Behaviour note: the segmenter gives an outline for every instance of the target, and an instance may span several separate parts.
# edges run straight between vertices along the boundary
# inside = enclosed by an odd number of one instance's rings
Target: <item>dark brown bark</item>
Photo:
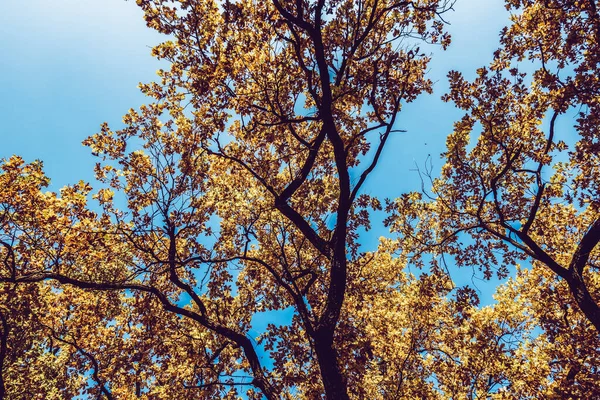
[[[321,374],[322,381],[325,391],[326,398],[329,400],[349,400],[346,383],[344,378],[337,363],[338,356],[333,346],[333,331],[316,331],[314,339],[314,347]]]
[[[578,306],[585,316],[594,326],[596,330],[600,333],[600,308],[589,292],[583,278],[576,270],[572,270],[570,276],[566,279],[570,290]]]
[[[566,278],[571,292],[577,304],[586,317],[594,326],[600,334],[600,307],[589,291],[583,276],[585,267],[592,251],[600,241],[600,218],[597,218],[584,235],[579,244],[571,260],[568,270],[569,274]]]

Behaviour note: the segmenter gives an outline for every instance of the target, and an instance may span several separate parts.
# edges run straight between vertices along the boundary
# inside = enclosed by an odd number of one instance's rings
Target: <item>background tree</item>
[[[490,68],[479,68],[475,81],[469,82],[458,72],[449,72],[451,91],[445,98],[467,112],[447,140],[446,164],[439,179],[433,180],[432,201],[422,201],[419,195],[408,195],[399,200],[396,209],[398,220],[390,219],[397,229],[415,240],[411,251],[418,254],[425,244],[437,254],[450,253],[459,266],[468,265],[480,267],[488,279],[495,269],[501,278],[507,275],[509,266],[526,259],[550,269],[556,278],[566,282],[577,306],[595,328],[600,331],[599,287],[597,281],[600,233],[599,157],[598,108],[598,34],[600,26],[595,2],[507,1],[507,9],[516,11],[512,18],[514,23],[502,32],[500,47]],[[519,71],[516,64],[526,59],[533,62],[536,70],[530,75]],[[572,129],[556,122],[570,113],[578,115]]]

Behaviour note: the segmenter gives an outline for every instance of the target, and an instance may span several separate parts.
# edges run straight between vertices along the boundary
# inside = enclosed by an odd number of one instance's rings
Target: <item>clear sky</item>
[[[99,130],[100,123],[104,120],[117,125],[126,111],[143,103],[144,99],[137,89],[138,82],[152,80],[158,64],[150,55],[150,46],[160,41],[160,36],[147,28],[135,3],[122,0],[2,0],[0,17],[0,115],[2,119],[0,157],[7,157],[14,153],[21,155],[28,161],[39,158],[44,161],[47,174],[51,177],[54,189],[81,179],[89,180],[93,178],[92,167],[95,162],[88,149],[80,145],[83,139]]]
[[[0,112],[2,120],[0,127],[0,159],[17,153],[27,160],[42,159],[55,188],[83,179],[92,180],[91,167],[95,161],[80,141],[97,131],[101,122],[107,121],[115,127],[129,108],[142,104],[145,100],[136,87],[139,81],[151,81],[160,64],[150,56],[150,47],[161,40],[161,36],[146,27],[141,14],[134,2],[121,0],[3,0],[0,15]],[[454,41],[448,51],[434,53],[430,76],[436,83],[434,95],[422,97],[405,108],[399,119],[399,127],[409,131],[392,138],[380,166],[373,176],[368,190],[393,198],[403,191],[418,188],[417,174],[412,169],[415,161],[422,165],[429,153],[437,161],[453,122],[459,115],[450,104],[443,104],[439,99],[447,87],[445,76],[450,69],[458,69],[469,75],[489,61],[497,43],[498,32],[508,19],[501,0],[458,0],[454,12],[447,14]]]
[[[130,107],[135,108],[146,101],[137,88],[138,81],[147,82],[153,79],[160,64],[150,56],[150,47],[160,42],[162,37],[145,26],[141,13],[133,1],[111,0],[2,0],[0,10],[0,159],[19,154],[27,160],[42,159],[54,190],[81,179],[93,182],[93,166],[96,160],[80,142],[98,130],[103,120],[118,128],[122,116]],[[457,0],[455,11],[446,15],[453,38],[452,44],[446,53],[432,46],[433,60],[430,66],[430,78],[436,82],[433,95],[420,97],[417,101],[406,106],[399,117],[398,127],[409,131],[392,137],[378,167],[369,180],[365,191],[392,199],[406,191],[420,189],[420,180],[414,163],[423,167],[428,155],[432,157],[433,171],[438,172],[443,163],[438,155],[444,150],[446,136],[452,131],[452,123],[462,115],[450,104],[441,103],[440,97],[447,90],[446,73],[454,68],[472,78],[477,67],[488,64],[498,43],[499,30],[509,22],[502,0]],[[364,236],[365,246],[372,248],[386,231],[378,222],[373,231]],[[470,269],[462,276],[452,276],[459,281],[471,278]]]

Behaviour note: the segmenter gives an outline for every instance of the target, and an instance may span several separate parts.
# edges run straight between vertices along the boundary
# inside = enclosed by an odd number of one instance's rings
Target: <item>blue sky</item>
[[[150,56],[150,47],[160,42],[162,37],[146,27],[140,11],[133,1],[115,0],[3,0],[0,15],[0,118],[0,159],[19,154],[27,160],[42,159],[54,190],[82,179],[93,183],[93,166],[96,160],[80,142],[98,130],[103,120],[117,128],[127,109],[137,107],[146,101],[137,88],[138,83],[152,81],[160,64]],[[398,128],[408,130],[391,138],[378,167],[367,182],[365,192],[393,199],[405,191],[420,190],[420,180],[414,164],[422,166],[431,154],[434,173],[444,164],[438,155],[444,151],[446,137],[452,130],[452,123],[462,115],[450,104],[441,103],[440,97],[447,90],[446,73],[454,68],[472,78],[476,69],[488,63],[497,45],[499,31],[509,20],[501,0],[458,0],[454,12],[447,14],[453,41],[448,51],[444,52],[434,47],[429,48],[434,52],[429,76],[435,82],[434,93],[405,106],[398,120]],[[376,246],[378,237],[386,234],[386,229],[378,222],[363,239],[367,249]],[[460,276],[454,275],[455,280],[465,282],[471,279],[471,270],[465,270]],[[491,301],[491,290],[484,290],[483,301]]]
[[[160,64],[150,56],[150,47],[161,40],[161,36],[146,27],[141,14],[134,2],[121,0],[28,0],[3,0],[0,16],[0,114],[2,121],[0,128],[0,159],[17,153],[27,160],[42,159],[55,188],[83,179],[92,180],[92,167],[95,160],[81,143],[84,138],[98,131],[100,123],[106,121],[113,126],[119,126],[122,115],[131,107],[136,107],[146,101],[137,89],[138,82],[152,80]],[[497,43],[498,32],[508,19],[501,0],[458,0],[454,12],[447,15],[454,41],[448,52],[435,51],[429,77],[436,82],[434,95],[422,97],[405,107],[399,119],[398,127],[409,131],[392,138],[378,168],[371,178],[367,191],[394,198],[403,191],[418,189],[419,179],[413,169],[415,161],[422,165],[429,153],[434,157],[434,168],[441,166],[437,156],[444,149],[445,137],[452,129],[452,124],[460,115],[451,105],[442,103],[439,98],[447,88],[445,74],[452,69],[459,69],[468,75],[489,61]]]
[[[146,28],[135,3],[122,0],[34,0],[25,2],[17,0],[3,0],[0,16],[0,49],[2,56],[0,63],[0,115],[2,119],[0,157],[7,157],[14,153],[21,155],[28,161],[38,158],[44,161],[46,170],[53,182],[53,189],[82,179],[92,180],[92,167],[95,162],[88,149],[80,144],[84,138],[98,131],[102,120],[117,124],[127,110],[143,103],[144,99],[137,89],[138,82],[152,80],[159,63],[151,58],[149,46],[159,42],[161,36]]]

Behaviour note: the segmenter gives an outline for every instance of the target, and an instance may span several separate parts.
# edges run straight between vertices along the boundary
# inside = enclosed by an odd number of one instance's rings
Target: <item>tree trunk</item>
[[[592,297],[587,288],[582,276],[575,270],[572,270],[567,280],[570,290],[574,297],[578,306],[586,317],[594,326],[597,332],[600,334],[600,308]]]
[[[333,336],[332,332],[325,332],[323,333],[316,333],[314,340],[314,347],[320,369],[322,381],[324,386],[326,398],[329,400],[349,400],[346,383],[337,363],[338,357],[337,353],[333,347]]]

